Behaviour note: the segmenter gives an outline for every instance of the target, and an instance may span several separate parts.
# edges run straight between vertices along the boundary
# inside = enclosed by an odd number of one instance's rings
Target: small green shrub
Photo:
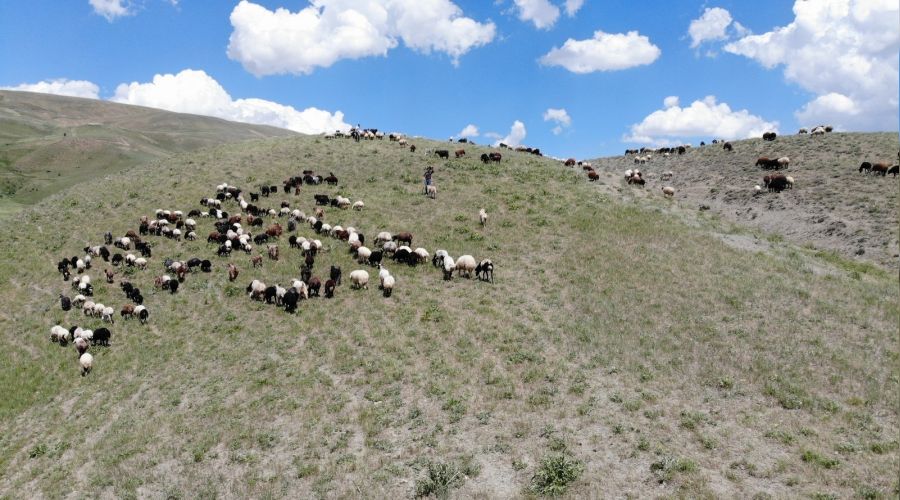
[[[567,457],[564,455],[556,455],[542,459],[540,464],[532,477],[531,484],[531,489],[533,492],[543,496],[556,496],[564,494],[571,483],[577,480],[584,471],[584,467],[582,462],[576,459]]]

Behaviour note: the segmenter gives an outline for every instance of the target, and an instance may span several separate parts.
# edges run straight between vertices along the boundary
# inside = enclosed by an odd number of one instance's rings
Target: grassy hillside
[[[898,490],[898,308],[896,276],[881,268],[807,250],[649,194],[623,198],[616,187],[587,183],[582,174],[548,159],[504,151],[503,164],[484,166],[476,159],[483,149],[469,146],[467,159],[444,161],[421,154],[440,144],[418,139],[416,155],[386,141],[356,143],[299,137],[220,146],[111,174],[105,179],[78,184],[0,222],[5,244],[0,249],[4,329],[0,335],[0,427],[0,495],[12,497],[333,497],[400,498],[432,493],[471,498],[510,498],[564,490],[569,497],[896,497]],[[55,261],[101,239],[105,229],[121,235],[157,208],[189,211],[223,181],[250,189],[307,169],[339,176],[339,187],[303,187],[300,196],[280,194],[262,202],[275,207],[284,199],[310,214],[315,193],[342,194],[367,204],[362,212],[326,209],[326,223],[357,226],[370,240],[381,230],[414,232],[414,245],[494,260],[495,284],[456,278],[446,283],[432,266],[388,265],[398,281],[393,297],[385,299],[377,289],[350,291],[346,276],[354,266],[344,243],[323,237],[327,250],[317,260],[314,274],[324,277],[330,264],[341,265],[346,277],[335,298],[304,301],[296,315],[248,299],[243,289],[254,277],[284,285],[299,274],[300,256],[281,239],[282,260],[254,271],[243,253],[219,259],[203,237],[213,228],[211,219],[200,219],[199,242],[177,242],[150,237],[155,247],[149,270],[126,273],[143,290],[151,315],[149,326],[116,321],[111,348],[94,348],[94,373],[80,378],[75,351],[48,342],[52,324],[101,326],[77,312],[61,313],[56,296],[72,291],[55,270]],[[176,296],[152,290],[164,258],[212,258],[213,274],[190,274]],[[98,301],[119,308],[126,302],[119,288],[102,281],[102,262],[91,271]],[[435,166],[436,201],[421,196],[424,166]],[[228,283],[224,265],[231,260],[242,270],[236,283]],[[477,212],[483,206],[491,216],[486,228],[478,227]],[[297,234],[313,236],[306,225]]]
[[[209,146],[252,139],[291,136],[292,132],[271,127],[236,123],[214,118],[175,113],[143,107],[118,104],[104,101],[13,91],[0,91],[0,215],[33,203],[73,184],[100,177],[148,161]]]
[[[900,202],[897,178],[861,174],[857,169],[863,161],[895,164],[900,145],[897,133],[835,133],[824,136],[796,135],[780,136],[773,143],[757,139],[733,142],[734,151],[729,152],[716,145],[694,148],[684,155],[656,156],[648,163],[638,167],[651,176],[647,189],[652,196],[658,196],[660,186],[670,185],[676,188],[679,205],[693,210],[702,204],[727,220],[785,238],[796,244],[836,254],[846,258],[896,269],[900,260],[900,240],[897,229]],[[795,189],[778,194],[755,195],[753,189],[768,172],[754,165],[759,156],[774,158],[786,156],[791,159],[790,167],[783,172],[795,178]],[[616,188],[624,186],[622,172],[635,166],[632,156],[599,159],[592,163],[607,175],[601,180]],[[671,181],[661,182],[659,175],[668,170],[675,174]],[[635,190],[630,188],[625,191],[632,195]]]

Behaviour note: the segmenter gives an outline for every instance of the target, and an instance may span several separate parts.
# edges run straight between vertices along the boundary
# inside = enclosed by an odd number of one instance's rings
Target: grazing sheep
[[[127,304],[122,307],[120,313],[121,317],[125,320],[132,319],[134,315],[136,309],[133,304]]]
[[[487,259],[483,259],[478,265],[475,270],[476,278],[493,283],[493,275],[494,265],[491,260]]]
[[[432,185],[428,185],[426,188],[426,195],[432,199],[436,199],[436,186]]]
[[[95,304],[93,301],[85,301],[82,307],[82,311],[85,316],[92,316]]]
[[[335,280],[329,279],[325,282],[324,289],[324,293],[326,298],[333,298],[336,285]]]
[[[342,272],[340,267],[331,266],[329,276],[331,281],[332,279],[337,287],[341,283]]]
[[[425,263],[429,259],[430,255],[426,249],[419,247],[412,251],[419,263]]]
[[[134,308],[134,314],[136,314],[142,325],[146,325],[147,321],[150,317],[150,311],[146,306],[140,305]]]
[[[76,307],[80,307],[85,303],[86,299],[87,298],[83,295],[79,294],[72,299],[71,304],[72,306]],[[69,310],[67,309],[63,308],[65,309],[63,310]],[[63,304],[64,306],[64,302],[63,300]]]
[[[488,216],[484,208],[479,209],[479,220],[481,225],[485,227],[488,217]]]
[[[86,353],[89,347],[88,341],[80,337],[75,339],[74,343],[79,356],[80,357]]]
[[[102,320],[106,322],[113,323],[114,323],[114,309],[111,307],[106,307],[103,309],[102,316]]]
[[[755,185],[754,188],[754,194],[758,194],[762,193],[762,187],[759,185]]]
[[[359,263],[368,263],[369,257],[371,256],[372,252],[370,249],[364,246],[360,246],[357,250],[357,258]]]
[[[666,181],[671,180],[674,174],[672,171],[665,171],[661,176],[661,180]]]
[[[662,190],[665,196],[669,197],[673,197],[675,193],[675,188],[670,186],[666,186],[662,188]]]
[[[383,266],[383,265],[379,264],[379,281],[383,281],[385,277],[390,276],[390,273],[388,269]]]
[[[780,169],[786,169],[790,166],[790,161],[789,157],[781,157],[776,160]]]
[[[383,297],[390,297],[392,293],[395,284],[395,280],[393,276],[389,275],[381,280],[381,287],[383,291]]]
[[[235,281],[238,276],[239,272],[237,268],[233,263],[229,263],[227,269],[228,267],[228,273],[229,281]]]
[[[72,302],[69,297],[66,296],[62,294],[59,294],[60,304],[62,310],[64,311],[68,311],[70,310],[72,306]]]
[[[786,176],[787,188],[788,189],[792,189],[794,185],[794,178],[791,176]]]
[[[447,251],[442,249],[438,249],[435,253],[434,257],[432,259],[432,263],[434,267],[443,267],[443,262],[445,257],[449,255]]]
[[[363,270],[355,270],[350,273],[350,278],[352,282],[353,288],[360,289],[360,288],[367,289],[367,284],[369,279],[369,275],[367,271]]]
[[[261,300],[264,293],[265,293],[267,286],[262,282],[258,280],[253,280],[246,290],[249,295],[251,299]]]
[[[364,201],[361,200],[354,202],[352,206],[353,209],[359,211],[363,209],[365,205],[364,206]]]
[[[470,255],[464,255],[459,257],[456,261],[456,271],[460,277],[464,271],[467,278],[471,278],[471,275],[477,266],[476,260]]]
[[[268,248],[268,255],[271,260],[278,261],[279,256],[278,247],[275,245],[269,245]]]
[[[59,342],[65,339],[68,333],[70,333],[66,329],[59,325],[56,325],[50,328],[50,340],[53,342]]]
[[[90,353],[84,352],[79,358],[79,362],[81,369],[81,376],[86,376],[92,370],[93,362],[93,357]]]
[[[388,241],[392,241],[392,237],[391,233],[384,231],[378,233],[375,239],[375,244],[378,245]]]
[[[452,274],[456,267],[453,258],[446,254],[443,258],[443,276],[444,280],[452,280]]]

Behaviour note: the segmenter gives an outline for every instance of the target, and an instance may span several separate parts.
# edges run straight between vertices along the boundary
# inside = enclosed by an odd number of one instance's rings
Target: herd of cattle
[[[397,281],[385,266],[386,262],[414,267],[430,259],[434,267],[440,269],[444,280],[452,280],[454,271],[460,276],[493,282],[494,263],[487,258],[477,262],[470,254],[453,259],[446,250],[437,250],[433,258],[425,248],[412,248],[413,236],[410,232],[389,233],[383,230],[373,239],[373,249],[365,247],[366,236],[356,228],[325,224],[324,207],[363,209],[362,200],[352,204],[343,196],[313,195],[314,212],[308,216],[287,200],[278,201],[278,208],[259,206],[260,199],[276,196],[279,192],[278,185],[267,183],[245,198],[243,189],[225,184],[217,185],[215,197],[200,199],[201,208],[190,210],[186,215],[180,210],[157,210],[153,216],[140,216],[137,227],[116,238],[107,231],[102,244],[84,246],[84,254],[64,258],[57,262],[57,269],[65,282],[70,280],[77,295],[73,298],[60,294],[60,306],[63,311],[79,308],[86,318],[93,318],[113,326],[116,309],[93,300],[95,292],[90,273],[98,260],[110,265],[102,271],[106,284],[113,285],[119,272],[131,278],[120,280],[119,287],[127,302],[119,312],[124,321],[136,316],[142,324],[147,324],[150,312],[140,289],[133,281],[149,265],[154,253],[153,236],[176,242],[168,250],[191,248],[180,243],[197,240],[198,220],[211,219],[211,231],[207,237],[207,244],[215,244],[215,256],[227,258],[235,251],[247,253],[252,269],[263,267],[263,253],[254,254],[254,245],[265,245],[265,253],[271,261],[278,261],[282,255],[276,242],[286,233],[297,233],[301,224],[307,224],[315,236],[308,237],[292,234],[287,238],[290,248],[299,250],[300,277],[287,279],[291,286],[267,285],[255,278],[247,287],[248,297],[280,306],[290,313],[296,312],[299,301],[322,295],[331,299],[342,282],[342,269],[332,263],[326,280],[313,275],[316,259],[330,248],[315,237],[329,237],[346,243],[350,255],[357,263],[379,268],[379,285],[385,297],[390,297]],[[69,328],[56,325],[51,328],[50,340],[63,346],[74,343],[83,376],[93,368],[93,356],[87,352],[90,346],[109,346],[112,333],[106,326],[92,330],[75,325]],[[166,258],[161,263],[165,273],[152,278],[153,289],[175,295],[188,276],[198,273],[211,273],[214,267],[210,258],[193,257],[183,261]],[[338,184],[337,177],[332,173],[323,177],[308,170],[282,181],[282,192],[298,194],[301,185]],[[353,288],[368,289],[368,272],[364,269],[355,269],[349,274]],[[224,265],[229,281],[235,281],[240,272],[234,260]],[[482,228],[486,224],[487,214],[483,209],[477,214]],[[100,292],[109,301],[111,289]],[[286,232],[281,223],[280,217],[286,218]],[[232,208],[237,213],[230,213],[222,208]]]

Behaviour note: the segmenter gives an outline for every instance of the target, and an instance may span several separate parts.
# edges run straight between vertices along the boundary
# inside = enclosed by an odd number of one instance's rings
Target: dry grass
[[[897,495],[898,309],[896,278],[872,266],[849,270],[840,257],[822,257],[776,240],[757,251],[741,250],[724,239],[742,235],[723,222],[671,207],[663,200],[622,201],[553,161],[508,152],[502,165],[481,166],[475,146],[466,160],[437,161],[419,153],[441,144],[417,139],[415,156],[388,142],[329,141],[305,137],[219,147],[154,163],[71,188],[0,223],[6,244],[0,250],[4,326],[0,341],[0,387],[7,388],[0,411],[0,492],[9,496],[410,497],[429,481],[452,496],[488,498],[528,496],[545,459],[579,465],[579,475],[564,471],[567,496],[722,496]],[[68,288],[55,271],[54,261],[100,239],[104,230],[122,233],[156,208],[190,210],[221,181],[250,188],[262,182],[275,183],[306,168],[338,175],[340,187],[303,188],[301,197],[279,194],[269,204],[285,199],[311,213],[314,192],[341,193],[367,203],[364,212],[327,210],[326,222],[355,226],[371,238],[381,230],[414,232],[416,246],[493,259],[497,265],[495,285],[460,279],[445,283],[434,268],[390,266],[398,281],[393,297],[341,287],[335,299],[303,302],[296,316],[246,299],[243,289],[253,277],[284,284],[298,273],[299,256],[282,241],[283,260],[253,272],[244,254],[218,260],[212,275],[190,275],[177,295],[152,292],[151,277],[162,272],[162,259],[212,255],[205,241],[175,243],[157,239],[150,270],[133,274],[152,312],[150,326],[116,322],[111,348],[97,349],[93,374],[79,378],[74,351],[49,343],[46,332],[55,322],[95,325],[78,314],[60,312],[55,295]],[[315,264],[320,277],[331,263],[354,269],[343,245],[326,238],[329,249]],[[121,307],[124,294],[100,281],[100,265],[92,271],[99,301]],[[422,197],[421,173],[427,163],[436,166],[437,200]],[[230,259],[243,271],[237,283],[229,285],[224,269]],[[476,219],[482,206],[492,217],[483,230]],[[212,229],[205,218],[198,235]]]

